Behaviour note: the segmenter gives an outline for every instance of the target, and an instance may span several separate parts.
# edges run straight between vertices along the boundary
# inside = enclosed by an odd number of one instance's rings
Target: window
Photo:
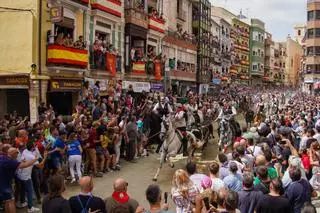
[[[315,13],[315,18],[316,20],[320,19],[320,10],[316,10]]]
[[[259,69],[258,68],[258,66],[257,65],[253,65],[252,69],[255,70]]]
[[[315,51],[315,55],[320,56],[320,46],[316,46],[315,49],[314,53]]]
[[[309,38],[313,38],[314,36],[314,29],[308,29],[307,34],[308,39]]]
[[[257,54],[256,51],[253,51],[252,54],[254,56]]]
[[[307,47],[307,55],[310,56],[314,55],[314,48],[312,47]]]
[[[315,33],[315,37],[319,38],[320,36],[320,28],[316,28],[315,30],[314,28]]]
[[[298,30],[297,34],[299,35],[297,36],[301,36],[301,30]]]
[[[307,18],[308,21],[313,20],[314,20],[315,16],[314,17],[315,11],[308,11]]]

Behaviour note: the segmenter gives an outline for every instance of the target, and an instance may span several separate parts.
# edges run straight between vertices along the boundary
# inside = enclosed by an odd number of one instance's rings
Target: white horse
[[[168,160],[169,162],[170,167],[173,168],[174,166],[173,161],[172,163],[172,158],[176,157],[179,154],[183,152],[183,145],[180,139],[183,136],[179,136],[179,135],[178,131],[177,133],[172,122],[172,117],[168,117],[163,120],[161,129],[160,137],[163,137],[164,141],[162,145],[161,150],[160,164],[155,175],[153,179],[153,181],[157,181],[159,174],[164,162]],[[201,148],[203,144],[197,140],[195,136],[190,132],[187,131],[187,135],[188,145],[187,144],[188,156],[187,158],[189,162],[193,156],[194,152],[197,148]]]

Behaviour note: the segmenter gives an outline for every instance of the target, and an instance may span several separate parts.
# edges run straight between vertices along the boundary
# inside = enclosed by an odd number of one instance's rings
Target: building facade
[[[210,82],[212,77],[212,71],[210,67],[212,59],[212,46],[214,42],[212,34],[210,33],[211,29],[211,4],[209,0],[194,0],[192,3],[192,32],[195,36],[197,41],[197,84],[206,84]]]
[[[231,32],[231,37],[233,40],[233,45],[232,50],[234,55],[234,59],[230,71],[232,78],[239,79],[240,79],[245,82],[248,80],[249,75],[250,59],[249,61],[250,53],[250,26],[246,23],[237,18],[232,19],[232,24],[233,28]]]
[[[265,23],[258,19],[251,19],[250,42],[250,71],[251,80],[253,84],[261,84],[263,79],[264,73],[265,53],[264,48],[265,50],[265,43],[264,45],[265,40],[264,35],[265,37]]]
[[[313,92],[313,84],[320,80],[320,21],[319,23],[320,18],[319,14],[320,14],[320,0],[309,0],[307,3],[307,21],[306,28],[307,26],[306,47],[305,69],[304,72],[304,83],[303,87],[306,88],[306,91]]]
[[[265,54],[264,61],[264,79],[262,79],[266,82],[275,83],[278,75],[278,72],[274,69],[275,57],[275,44],[273,40],[272,41],[272,36],[270,33],[266,32],[265,35],[265,40],[264,44],[265,46],[264,50]]]

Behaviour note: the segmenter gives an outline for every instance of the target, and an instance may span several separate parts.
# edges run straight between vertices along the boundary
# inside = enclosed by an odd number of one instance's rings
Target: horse
[[[153,178],[153,181],[157,181],[159,174],[164,162],[168,160],[171,167],[172,169],[175,165],[171,162],[171,158],[176,157],[176,155],[181,154],[183,150],[183,145],[180,139],[181,136],[179,136],[180,133],[176,131],[172,122],[171,123],[171,118],[170,116],[166,118],[165,118],[161,124],[161,130],[160,137],[163,138],[163,143],[161,147],[161,151],[160,164]],[[187,131],[187,139],[188,143],[187,147],[188,153],[187,159],[189,163],[190,162],[196,149],[201,147],[204,144],[201,144],[191,132]]]
[[[146,131],[146,135],[147,139],[145,147],[149,147],[148,146],[153,144],[157,144],[157,148],[156,152],[158,153],[161,147],[162,143],[162,142],[159,136],[161,131],[161,119],[158,115],[151,111],[147,113],[146,114],[144,118],[144,127]]]

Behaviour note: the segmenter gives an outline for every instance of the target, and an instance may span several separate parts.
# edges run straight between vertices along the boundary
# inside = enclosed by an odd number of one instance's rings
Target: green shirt
[[[277,177],[277,173],[275,169],[271,167],[268,167],[268,178],[271,179],[275,178]],[[262,182],[261,181],[258,177],[255,177],[254,180],[254,185],[257,185]]]

